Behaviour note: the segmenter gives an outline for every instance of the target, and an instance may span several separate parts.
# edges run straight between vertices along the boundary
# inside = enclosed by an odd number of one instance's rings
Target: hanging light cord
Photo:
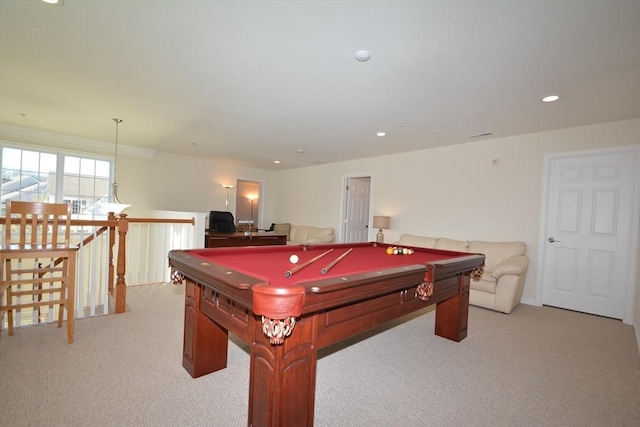
[[[119,204],[121,203],[118,198],[117,191],[118,187],[117,176],[117,171],[118,149],[118,133],[119,125],[123,120],[116,118],[111,119],[116,123],[115,147],[114,171],[113,184],[112,183],[113,189],[113,193],[114,201]]]

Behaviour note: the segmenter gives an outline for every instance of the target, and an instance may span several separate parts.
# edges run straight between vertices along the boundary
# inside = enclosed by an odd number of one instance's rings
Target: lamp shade
[[[388,216],[374,216],[373,219],[373,226],[374,228],[383,229],[389,229],[390,227],[390,217]]]

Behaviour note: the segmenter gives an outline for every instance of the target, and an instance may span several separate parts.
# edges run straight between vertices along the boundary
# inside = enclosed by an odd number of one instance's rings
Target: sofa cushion
[[[312,243],[332,243],[335,239],[334,235],[334,231],[332,227],[313,227],[309,230],[307,242]]]
[[[523,255],[526,253],[526,243],[518,241],[512,242],[498,242],[472,241],[469,244],[468,252],[475,253],[481,253],[485,255],[485,271],[491,272],[495,267],[503,261],[511,257]]]
[[[469,242],[467,241],[462,241],[445,238],[438,238],[435,248],[438,249],[454,251],[463,252],[468,252]]]
[[[303,243],[307,242],[309,233],[312,227],[299,225],[294,225],[291,230],[290,237],[290,241],[295,242]]]
[[[282,223],[280,224],[274,224],[273,226],[273,230],[274,234],[282,235],[285,234],[287,235],[287,240],[290,240],[290,235],[291,225],[288,223]]]
[[[397,241],[398,245],[411,246],[417,247],[432,248],[436,248],[437,240],[439,239],[428,237],[420,236],[409,234],[402,234],[398,242]]]
[[[290,244],[310,244],[331,243],[335,241],[334,229],[331,227],[318,227],[299,225],[291,225],[289,241]]]

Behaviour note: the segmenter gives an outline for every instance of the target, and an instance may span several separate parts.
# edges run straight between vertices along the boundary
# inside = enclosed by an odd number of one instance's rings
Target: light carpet
[[[315,425],[321,427],[356,426],[640,426],[640,361],[632,327],[615,320],[552,308],[521,305],[508,315],[471,306],[468,337],[459,344],[433,335],[435,311],[427,309],[370,332],[320,351],[316,388]],[[160,284],[129,287],[127,313],[76,321],[75,344],[67,345],[65,329],[50,325],[21,328],[10,338],[4,330],[0,340],[0,426],[244,426],[247,422],[249,347],[232,335],[227,369],[193,380],[181,366],[184,293],[183,286]]]

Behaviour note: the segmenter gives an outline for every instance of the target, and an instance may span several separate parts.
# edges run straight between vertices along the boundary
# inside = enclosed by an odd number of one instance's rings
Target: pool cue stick
[[[332,251],[333,251],[333,248],[315,257],[308,261],[303,264],[297,266],[290,270],[285,272],[285,277],[288,278],[302,269],[306,267]]]
[[[340,261],[354,249],[352,248],[348,250],[343,254],[337,258],[332,262],[326,266],[322,269],[321,270],[321,274],[325,275],[328,271]]]

